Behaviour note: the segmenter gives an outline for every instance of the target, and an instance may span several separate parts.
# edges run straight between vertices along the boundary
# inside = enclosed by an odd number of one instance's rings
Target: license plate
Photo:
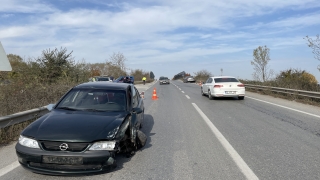
[[[44,156],[42,157],[42,161],[43,163],[60,164],[65,164],[70,165],[79,164],[83,164],[83,158],[81,157],[71,157],[55,156]]]
[[[236,94],[236,91],[225,91],[225,94]]]

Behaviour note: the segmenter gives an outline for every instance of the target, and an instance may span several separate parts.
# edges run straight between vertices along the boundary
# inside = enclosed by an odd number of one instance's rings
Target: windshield
[[[94,89],[74,89],[67,94],[58,105],[55,109],[79,110],[90,111],[125,111],[126,109],[126,98],[125,91],[117,90]]]
[[[214,78],[214,80],[216,83],[231,82],[239,82],[237,79],[233,78]]]

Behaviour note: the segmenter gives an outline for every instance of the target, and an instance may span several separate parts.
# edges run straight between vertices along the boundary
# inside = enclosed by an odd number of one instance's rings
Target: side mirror
[[[144,91],[140,93],[141,98],[145,99],[144,98]]]
[[[52,110],[55,105],[56,104],[50,104],[45,107],[50,111]]]
[[[142,109],[140,108],[133,108],[133,112],[137,113],[139,113],[137,114],[142,113]]]

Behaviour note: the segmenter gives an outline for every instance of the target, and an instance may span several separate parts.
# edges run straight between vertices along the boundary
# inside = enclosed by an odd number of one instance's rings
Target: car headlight
[[[99,141],[101,142],[97,142],[92,145],[89,149],[90,150],[114,150],[115,148],[116,142],[114,141]]]
[[[19,144],[22,144],[20,145],[25,146],[31,148],[35,148],[39,149],[40,148],[38,142],[35,140],[25,137],[21,135],[20,134],[19,140]]]

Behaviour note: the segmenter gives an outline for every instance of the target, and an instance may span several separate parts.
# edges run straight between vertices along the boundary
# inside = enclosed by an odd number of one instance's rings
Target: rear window
[[[96,79],[98,80],[96,81],[109,81],[109,78],[107,77],[101,77]]]
[[[214,78],[214,81],[217,83],[232,82],[240,82],[236,79],[234,78]]]

